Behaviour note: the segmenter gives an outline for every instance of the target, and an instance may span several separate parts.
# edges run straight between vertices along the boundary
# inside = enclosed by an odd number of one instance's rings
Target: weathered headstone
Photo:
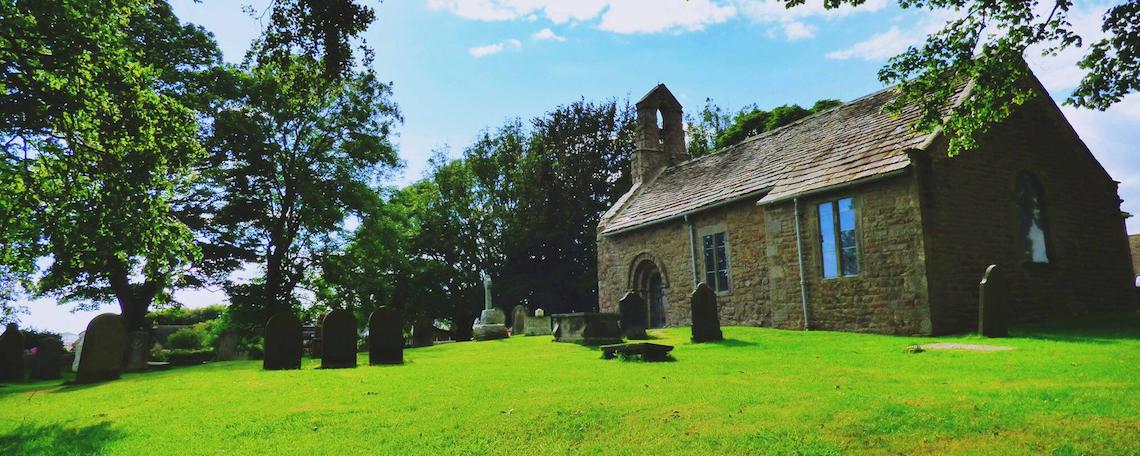
[[[82,351],[85,340],[86,331],[81,331],[78,336],[77,340],[73,345],[73,355],[71,368],[71,372],[78,372],[79,368],[79,363],[81,356]]]
[[[145,331],[136,331],[127,333],[127,348],[124,354],[124,371],[129,372],[134,372],[146,370],[150,351],[150,345],[151,337],[149,332]]]
[[[470,341],[473,336],[473,325],[476,318],[470,313],[461,309],[457,309],[453,317],[453,321],[451,331],[452,339],[456,341]]]
[[[435,328],[433,319],[429,317],[419,317],[414,320],[411,337],[411,347],[425,347],[434,345],[435,332]]]
[[[35,380],[52,380],[60,378],[60,371],[63,352],[63,345],[60,339],[53,337],[43,337],[37,343],[32,370],[30,374],[31,378]]]
[[[9,323],[4,332],[0,336],[0,382],[16,382],[24,380],[24,368],[23,355],[24,337],[16,323]]]
[[[979,317],[978,330],[979,334],[985,337],[1008,337],[1008,282],[1004,273],[995,265],[989,265],[979,285]]]
[[[88,325],[83,338],[83,346],[81,351],[78,355],[78,368],[75,382],[83,384],[115,379],[119,378],[123,368],[124,355],[127,345],[127,335],[122,317],[118,315],[107,313],[95,317]]]
[[[335,309],[325,315],[322,321],[322,346],[321,368],[325,369],[340,368],[353,368],[357,366],[357,350],[358,334],[356,320],[352,312],[344,309]]]
[[[526,307],[522,305],[516,305],[512,311],[511,334],[517,335],[521,335],[525,333],[525,329],[526,319],[528,315],[528,312]]]
[[[234,332],[224,332],[217,337],[215,351],[215,357],[217,361],[232,361],[238,359],[238,345],[240,341],[240,335]]]
[[[592,345],[616,344],[622,342],[622,335],[620,325],[620,315],[616,313],[578,312],[577,313],[555,314],[551,316],[554,323],[553,333],[555,342],[565,342]]]
[[[527,316],[524,331],[525,335],[530,336],[535,336],[552,335],[552,327],[551,318],[544,315],[544,310],[540,308],[535,310],[535,316]]]
[[[403,349],[404,345],[403,322],[401,313],[397,308],[383,306],[376,309],[369,317],[369,361],[370,365],[387,364],[403,364]]]
[[[692,341],[696,343],[724,340],[720,325],[715,292],[706,283],[700,283],[693,292],[691,296],[692,331]]]
[[[636,292],[631,291],[626,293],[624,297],[619,300],[619,312],[621,316],[621,327],[624,337],[631,339],[647,339],[646,329],[648,320],[647,311],[647,305],[644,299]]]
[[[300,368],[303,345],[301,324],[297,317],[291,312],[283,312],[270,317],[265,328],[263,369],[268,370],[284,370]]]

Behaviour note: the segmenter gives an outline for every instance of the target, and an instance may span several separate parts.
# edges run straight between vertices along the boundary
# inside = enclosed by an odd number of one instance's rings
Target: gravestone
[[[540,308],[535,310],[535,316],[531,317],[531,316],[526,317],[526,321],[524,329],[525,336],[535,336],[552,335],[552,327],[551,318],[544,315],[544,310]]]
[[[129,372],[136,372],[146,370],[150,351],[150,343],[151,337],[149,332],[145,331],[136,331],[127,333],[127,348],[124,354],[124,371]]]
[[[648,317],[647,312],[647,305],[644,299],[643,300],[637,292],[629,291],[619,302],[619,312],[621,316],[621,327],[624,337],[631,339],[648,339],[646,329]]]
[[[71,368],[71,372],[78,372],[81,354],[85,340],[86,331],[81,331],[78,336],[76,341],[73,345],[73,355]]]
[[[700,283],[693,292],[691,296],[692,334],[691,340],[695,343],[724,340],[720,325],[715,292],[706,283]]]
[[[411,343],[411,347],[425,347],[434,345],[434,331],[435,333],[434,321],[429,317],[419,317],[414,321],[412,330]]]
[[[502,310],[493,307],[491,290],[492,282],[490,277],[484,274],[485,307],[481,314],[480,318],[472,325],[473,340],[480,341],[506,338],[510,336],[505,325],[506,319],[505,315]]]
[[[322,345],[321,369],[352,368],[357,367],[357,346],[358,336],[356,320],[352,312],[342,309],[335,309],[326,314],[322,321],[321,337],[323,346]]]
[[[238,359],[238,345],[240,341],[240,335],[234,332],[225,332],[217,337],[215,352],[216,361],[232,361]]]
[[[122,317],[115,314],[106,313],[95,317],[88,325],[83,338],[82,350],[77,354],[78,364],[76,383],[83,384],[115,379],[119,378],[123,368],[124,354],[127,347],[127,335]]]
[[[24,380],[24,365],[23,358],[24,336],[20,331],[16,323],[9,323],[4,332],[0,336],[0,382],[18,382]]]
[[[524,305],[516,305],[512,311],[511,334],[520,335],[525,334],[525,329],[526,319],[529,313]]]
[[[979,285],[979,314],[978,333],[985,337],[1008,337],[1008,282],[1004,273],[995,265],[989,265]]]
[[[458,308],[453,317],[453,321],[451,331],[453,340],[458,341],[470,341],[473,336],[473,331],[472,326],[475,320],[474,316],[468,312],[459,309]]]
[[[403,349],[404,345],[403,322],[401,312],[394,307],[383,306],[376,309],[369,317],[369,361],[370,365],[391,364],[403,364]]]
[[[33,360],[33,367],[30,375],[33,380],[52,380],[60,378],[60,371],[63,352],[63,344],[60,339],[53,337],[43,337],[38,342]]]
[[[482,341],[507,338],[509,337],[508,331],[506,325],[506,315],[500,308],[490,308],[482,311],[480,318],[473,326],[473,339],[477,341]]]
[[[616,313],[576,312],[577,313],[555,314],[551,316],[554,323],[553,333],[555,342],[565,342],[589,345],[601,345],[621,343],[622,339],[620,324],[620,315]]]
[[[300,368],[303,345],[301,324],[297,317],[291,312],[282,312],[271,317],[266,324],[264,338],[264,349],[263,370],[287,370]]]

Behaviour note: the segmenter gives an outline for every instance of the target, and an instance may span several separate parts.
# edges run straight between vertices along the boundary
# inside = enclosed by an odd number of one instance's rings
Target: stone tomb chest
[[[590,345],[615,344],[623,341],[620,326],[620,314],[613,313],[576,312],[578,313],[551,314],[554,326],[554,341],[559,342],[569,342]]]

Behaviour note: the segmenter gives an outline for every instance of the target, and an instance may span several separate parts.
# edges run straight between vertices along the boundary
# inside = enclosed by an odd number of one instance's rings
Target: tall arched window
[[[1022,172],[1017,176],[1016,187],[1016,199],[1022,231],[1022,239],[1025,258],[1033,263],[1045,264],[1050,262],[1047,247],[1048,227],[1046,221],[1042,187],[1037,178],[1028,172]]]

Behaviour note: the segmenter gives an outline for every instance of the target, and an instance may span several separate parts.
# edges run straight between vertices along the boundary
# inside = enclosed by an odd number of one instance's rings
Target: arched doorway
[[[668,322],[666,315],[667,309],[667,301],[664,289],[668,287],[667,275],[658,261],[647,253],[643,253],[634,261],[631,272],[630,289],[636,292],[645,299],[648,308],[646,313],[647,319],[647,328],[659,328],[667,326]]]

